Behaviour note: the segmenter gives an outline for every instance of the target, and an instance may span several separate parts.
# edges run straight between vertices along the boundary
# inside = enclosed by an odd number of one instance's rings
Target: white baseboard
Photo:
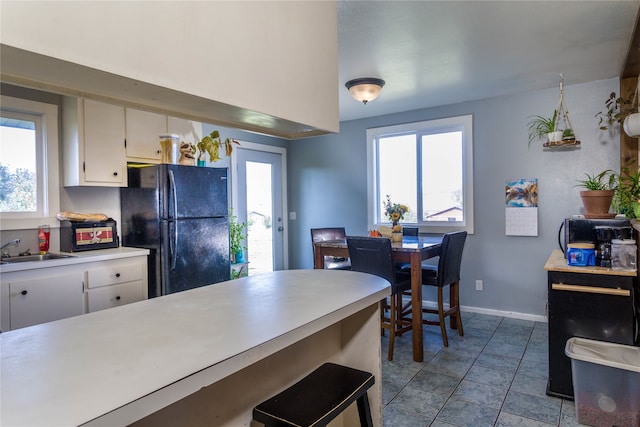
[[[464,312],[484,314],[524,320],[547,323],[548,320],[546,316],[515,312],[490,309],[467,306],[461,306],[461,311]],[[423,300],[423,306],[434,309],[438,307],[436,302]],[[444,304],[445,309],[449,308],[449,304]]]

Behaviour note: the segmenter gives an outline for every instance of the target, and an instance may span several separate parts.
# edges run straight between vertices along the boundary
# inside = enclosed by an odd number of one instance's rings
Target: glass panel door
[[[248,223],[247,240],[247,259],[249,263],[249,275],[283,269],[284,227],[282,192],[282,158],[281,154],[238,148],[238,208],[236,214],[240,222]]]

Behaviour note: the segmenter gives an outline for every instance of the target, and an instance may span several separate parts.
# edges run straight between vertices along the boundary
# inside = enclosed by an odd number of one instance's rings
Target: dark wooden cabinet
[[[572,337],[579,337],[629,345],[637,344],[637,322],[634,305],[634,293],[636,277],[628,275],[617,275],[609,269],[602,269],[607,270],[606,274],[588,273],[579,273],[567,271],[548,271],[548,317],[549,339],[549,376],[547,394],[565,398],[573,398],[573,390],[571,368],[571,359],[565,355],[566,341]]]

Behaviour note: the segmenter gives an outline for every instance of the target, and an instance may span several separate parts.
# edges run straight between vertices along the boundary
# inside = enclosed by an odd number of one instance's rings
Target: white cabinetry
[[[55,273],[43,275],[42,271],[35,275],[25,272],[17,275],[7,283],[9,296],[9,310],[10,324],[8,329],[16,329],[83,314],[85,310],[83,280],[83,271],[67,271],[58,268]]]
[[[122,305],[146,299],[148,295],[147,255],[136,255],[98,261],[94,261],[91,256],[76,259],[74,264],[0,273],[0,324],[2,332]]]
[[[168,118],[167,125],[168,133],[173,134],[180,135],[182,141],[195,144],[201,140],[202,136],[202,123],[169,116]]]
[[[125,145],[125,108],[81,98],[64,97],[63,104],[64,178],[64,186],[101,186],[124,187],[127,183]]]
[[[146,299],[147,289],[145,278],[147,273],[146,268],[146,262],[142,262],[138,259],[126,259],[124,260],[115,260],[104,262],[101,267],[91,269],[87,271],[87,312],[92,312],[138,301]]]
[[[161,160],[161,152],[159,140],[159,136],[166,134],[175,134],[180,136],[180,140],[186,142],[194,144],[201,140],[202,128],[201,123],[188,120],[159,114],[150,112],[127,108],[125,109],[126,121],[126,156],[128,161],[135,162],[142,162],[159,163]]]
[[[167,133],[167,116],[150,112],[126,108],[126,155],[128,160],[135,161],[141,161],[159,163],[161,159],[161,153],[159,140],[159,136]]]

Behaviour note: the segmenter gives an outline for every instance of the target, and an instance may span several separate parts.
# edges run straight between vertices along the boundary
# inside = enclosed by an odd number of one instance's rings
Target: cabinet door
[[[125,136],[125,118],[124,107],[112,105],[85,99],[84,104],[84,168],[85,184],[89,185],[93,184],[100,185],[111,184],[115,186],[127,186],[126,161],[124,144]]]
[[[9,282],[9,296],[10,326],[11,330],[47,322],[83,314],[85,310],[84,305],[83,272],[77,271],[46,277],[13,281]]]
[[[180,135],[182,141],[195,144],[201,140],[202,136],[202,124],[198,122],[188,120],[169,116],[168,118],[167,125],[168,133]]]
[[[127,108],[126,111],[126,155],[129,160],[140,160],[160,162],[161,157],[161,153],[159,136],[167,133],[167,116],[149,112]]]
[[[95,289],[89,289],[87,294],[88,308],[88,312],[92,312],[114,307],[139,301],[145,299],[143,295],[143,289],[144,285],[143,281],[136,281],[117,285],[106,286]]]

